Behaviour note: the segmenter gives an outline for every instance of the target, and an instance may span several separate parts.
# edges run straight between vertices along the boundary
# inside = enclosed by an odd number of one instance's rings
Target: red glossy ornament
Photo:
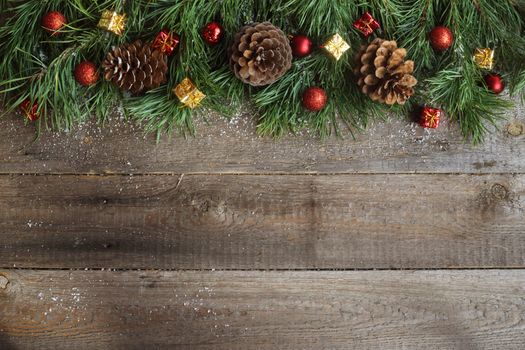
[[[39,119],[39,115],[37,113],[38,108],[38,104],[36,101],[32,103],[30,98],[26,98],[20,105],[19,107],[21,111],[27,119],[31,121],[35,121]]]
[[[292,52],[294,57],[300,58],[305,57],[311,54],[312,52],[313,44],[311,40],[307,36],[303,35],[297,35],[293,36],[290,43],[291,43]]]
[[[453,44],[454,40],[454,36],[451,30],[444,26],[437,26],[430,32],[429,37],[430,43],[434,50],[439,51],[444,51],[450,48]]]
[[[424,128],[434,128],[432,129],[438,128],[443,113],[440,109],[428,107],[424,107],[421,113],[419,124]]]
[[[302,99],[302,103],[304,107],[308,110],[313,112],[317,112],[321,110],[326,106],[328,99],[326,92],[322,88],[316,87],[309,87],[303,94]]]
[[[494,94],[499,94],[504,91],[505,87],[505,84],[502,78],[499,74],[492,73],[485,76],[484,79],[487,86]]]
[[[53,11],[45,14],[42,18],[41,24],[44,29],[53,36],[60,34],[60,30],[67,24],[67,20],[65,16],[61,13],[57,11]]]
[[[75,67],[74,74],[75,79],[80,85],[85,86],[89,86],[93,85],[98,81],[99,77],[97,66],[93,63],[89,61],[84,61],[79,64]]]
[[[217,22],[211,22],[204,26],[202,30],[202,36],[206,43],[210,45],[215,45],[219,43],[224,35],[224,30],[222,26]]]

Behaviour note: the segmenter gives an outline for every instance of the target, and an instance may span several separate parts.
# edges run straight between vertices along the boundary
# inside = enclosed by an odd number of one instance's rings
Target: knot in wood
[[[6,276],[0,275],[0,289],[6,289],[8,284],[9,284],[9,280],[5,277]]]
[[[509,193],[508,189],[504,186],[500,184],[496,184],[492,186],[491,191],[492,194],[496,199],[503,200],[507,198]]]
[[[521,123],[517,122],[512,122],[514,123],[510,123],[507,128],[507,132],[512,136],[514,136],[516,137],[524,134],[525,132],[525,125]]]

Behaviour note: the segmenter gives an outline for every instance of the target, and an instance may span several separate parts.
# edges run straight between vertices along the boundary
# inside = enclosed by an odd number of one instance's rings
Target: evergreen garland
[[[4,22],[0,28],[0,97],[9,112],[15,109],[27,98],[38,102],[39,125],[67,131],[93,114],[103,123],[114,107],[121,107],[127,116],[142,122],[148,131],[158,132],[178,130],[193,133],[192,109],[182,107],[172,90],[187,75],[207,96],[201,107],[218,111],[227,116],[232,115],[249,96],[259,112],[258,130],[261,134],[277,136],[309,127],[322,136],[339,131],[340,119],[351,131],[365,128],[370,118],[380,117],[392,111],[405,116],[417,105],[430,104],[444,109],[448,117],[458,121],[464,136],[475,142],[482,141],[489,125],[494,125],[511,103],[493,94],[483,84],[482,71],[473,63],[472,56],[475,48],[488,47],[496,49],[496,69],[508,83],[511,94],[523,94],[525,86],[525,4],[515,0],[274,0],[34,0],[0,0]],[[271,86],[255,88],[244,85],[231,72],[228,63],[228,48],[233,36],[244,23],[269,21],[289,34],[304,34],[320,44],[337,32],[352,46],[339,62],[320,50],[305,58],[294,60],[292,70]],[[99,64],[113,46],[139,39],[151,42],[164,27],[181,34],[181,44],[170,60],[168,83],[141,96],[129,96],[102,79],[94,86],[87,88],[80,86],[73,77],[74,66],[86,59]],[[408,57],[416,63],[417,93],[406,106],[390,107],[373,102],[359,90],[352,75],[352,66],[355,54],[363,43],[371,41],[377,35],[392,40],[408,50]],[[128,19],[124,35],[120,37],[97,29],[97,23],[103,10],[127,13]],[[326,89],[329,99],[327,107],[318,113],[307,112],[301,105],[301,93],[312,84]],[[445,25],[453,31],[455,38],[453,48],[437,54],[429,44],[428,34],[436,25]],[[50,11],[59,11],[67,17],[68,25],[60,36],[52,37],[40,27],[42,15]],[[366,39],[351,24],[367,11],[381,23],[382,31]],[[212,20],[223,24],[226,36],[218,46],[209,46],[201,38],[201,28]]]

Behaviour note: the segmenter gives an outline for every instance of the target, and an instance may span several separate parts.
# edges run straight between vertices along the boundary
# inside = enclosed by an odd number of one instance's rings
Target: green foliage
[[[436,76],[428,79],[428,94],[433,103],[442,105],[447,111],[449,116],[458,121],[461,129],[464,135],[471,138],[474,143],[481,142],[487,130],[487,126],[494,125],[502,117],[504,110],[512,106],[509,102],[498,97],[479,84],[482,77],[478,69],[472,61],[466,61],[462,66],[456,67],[452,66],[439,72]]]
[[[77,123],[94,114],[102,121],[106,118],[118,95],[113,89],[109,89],[106,83],[102,82],[95,87],[85,88],[78,85],[73,77],[74,67],[84,59],[91,59],[98,63],[102,60],[99,53],[108,50],[114,42],[110,39],[101,41],[101,31],[95,28],[98,20],[94,13],[101,12],[111,1],[88,1],[50,0],[46,1],[9,1],[17,15],[10,17],[0,29],[0,50],[5,56],[0,62],[0,93],[3,98],[9,97],[8,111],[16,108],[26,97],[39,103],[38,114],[46,116],[38,121],[59,130],[69,130]],[[69,20],[68,26],[60,36],[52,37],[40,28],[40,19],[47,11],[58,10],[64,13]]]
[[[523,34],[525,24],[523,15],[512,1],[477,0],[473,1],[460,0],[450,1],[398,1],[404,21],[399,22],[396,36],[401,46],[406,47],[410,56],[417,64],[417,75],[420,81],[418,89],[421,99],[444,109],[449,117],[459,122],[463,134],[475,143],[482,141],[490,125],[494,125],[498,119],[503,118],[503,111],[512,105],[488,91],[483,82],[483,74],[488,73],[475,66],[472,56],[476,48],[493,48],[496,53],[496,64],[495,71],[502,73],[510,85],[510,91],[514,94],[523,93],[525,85],[525,41]],[[428,34],[435,25],[444,25],[450,28],[456,37],[453,47],[444,53],[435,53],[428,43]]]
[[[40,123],[49,127],[68,130],[93,114],[103,122],[114,107],[119,107],[129,116],[143,123],[147,131],[160,133],[177,131],[194,133],[193,111],[182,106],[171,90],[185,77],[190,77],[207,96],[203,103],[203,108],[216,110],[226,116],[233,115],[249,95],[259,112],[259,130],[260,134],[276,136],[310,127],[322,136],[340,132],[340,125],[346,125],[351,132],[365,128],[371,118],[378,118],[390,111],[407,114],[412,106],[391,108],[373,102],[361,92],[355,83],[352,73],[354,55],[361,45],[369,42],[373,37],[366,39],[351,24],[367,10],[382,24],[382,31],[374,35],[396,40],[416,63],[417,95],[410,102],[421,101],[444,109],[449,117],[459,122],[463,134],[474,142],[481,142],[489,127],[499,119],[509,103],[489,92],[483,84],[483,73],[473,64],[472,55],[476,47],[490,47],[496,50],[496,71],[504,75],[512,94],[525,96],[525,6],[522,1],[508,0],[248,0],[195,0],[189,1],[155,0],[44,0],[38,1],[0,0],[4,22],[0,27],[0,98],[9,109],[15,109],[26,97],[39,103]],[[292,69],[279,81],[267,87],[257,88],[245,86],[229,70],[229,46],[235,33],[245,24],[252,21],[270,21],[290,34],[301,33],[309,35],[319,46],[337,32],[353,47],[337,62],[321,50],[304,59],[294,60]],[[73,77],[73,68],[81,61],[87,59],[99,64],[112,47],[139,38],[150,42],[163,27],[181,34],[182,41],[175,54],[170,58],[169,81],[166,85],[140,96],[131,96],[122,93],[111,84],[102,80],[95,86],[88,88],[78,86]],[[129,18],[124,35],[119,37],[96,28],[101,12],[106,9],[125,12]],[[306,112],[301,104],[301,95],[306,88],[313,85],[323,87],[330,97],[327,107],[319,113]],[[452,48],[443,53],[434,52],[428,42],[428,32],[437,25],[445,25],[452,29],[456,39]],[[53,9],[63,12],[70,21],[61,36],[51,37],[39,26],[42,16]],[[201,27],[213,20],[221,22],[226,32],[226,38],[217,46],[206,45],[200,37]]]

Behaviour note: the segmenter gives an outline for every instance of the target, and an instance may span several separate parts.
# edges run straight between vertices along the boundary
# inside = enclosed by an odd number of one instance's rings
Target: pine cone
[[[262,23],[254,23],[244,27],[235,35],[234,42],[230,50],[231,56],[230,61],[230,65],[236,76],[242,81],[253,86],[261,86],[268,85],[276,81],[280,78],[291,68],[292,62],[292,52],[289,40],[281,30],[268,22]]]
[[[168,69],[167,56],[158,50],[152,50],[149,44],[144,44],[139,40],[129,44],[125,44],[116,48],[110,52],[102,63],[105,79],[111,81],[121,89],[125,91],[129,91],[133,94],[138,94],[157,87],[166,82],[166,74]]]
[[[405,61],[406,53],[406,49],[397,47],[396,41],[388,41],[377,38],[370,45],[362,47],[360,52],[357,57],[357,64],[354,73],[358,78],[358,84],[361,88],[362,92],[368,95],[372,100],[391,105],[396,103],[403,104],[414,94],[414,87],[417,83],[416,78],[412,75],[414,68],[414,62],[410,60]]]

